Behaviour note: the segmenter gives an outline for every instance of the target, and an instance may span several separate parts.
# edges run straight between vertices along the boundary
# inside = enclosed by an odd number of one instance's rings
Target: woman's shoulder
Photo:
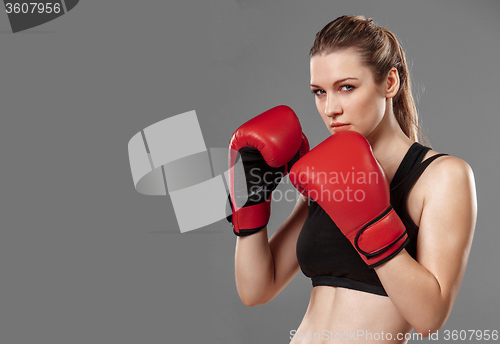
[[[472,168],[466,161],[457,157],[449,155],[444,155],[437,158],[429,164],[422,176],[422,185],[427,192],[431,194],[439,190],[445,191],[445,189],[452,193],[457,192],[458,194],[461,188],[469,188],[470,184],[474,179]],[[431,158],[440,153],[431,149],[427,153],[423,160]]]
[[[429,166],[428,169],[433,172],[436,176],[443,176],[464,173],[468,174],[473,171],[469,164],[465,161],[457,157],[449,155],[442,155],[434,160]],[[424,161],[436,155],[442,154],[434,150],[430,149],[425,156],[423,160]]]

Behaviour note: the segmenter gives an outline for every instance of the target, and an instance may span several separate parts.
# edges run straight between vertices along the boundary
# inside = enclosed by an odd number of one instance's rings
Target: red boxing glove
[[[290,173],[290,179],[294,186],[303,194],[314,200],[322,207],[352,244],[365,262],[372,268],[377,266],[391,259],[408,244],[408,236],[404,225],[390,204],[389,182],[383,169],[374,156],[370,145],[362,135],[353,131],[336,132],[312,150],[295,164]]]
[[[229,146],[229,185],[230,189],[229,202],[233,213],[227,218],[233,225],[233,232],[239,236],[254,234],[266,226],[270,217],[270,204],[272,192],[297,160],[309,151],[309,145],[307,139],[303,133],[298,119],[293,110],[287,106],[279,105],[255,117],[238,128],[231,138]],[[243,168],[235,171],[235,165],[240,155]]]

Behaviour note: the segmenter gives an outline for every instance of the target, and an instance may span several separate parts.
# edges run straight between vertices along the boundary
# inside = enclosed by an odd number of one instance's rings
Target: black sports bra
[[[374,269],[369,268],[356,251],[350,242],[344,235],[319,204],[310,199],[308,211],[308,216],[299,235],[296,247],[297,260],[304,275],[311,278],[313,286],[332,286],[353,289],[384,296],[387,295]],[[390,184],[391,204],[401,219],[407,230],[409,238],[409,242],[405,249],[416,260],[416,248],[418,229],[406,210],[406,200],[409,193],[415,183],[428,165],[437,158],[447,154],[438,154],[431,157],[422,162],[423,158],[430,148],[415,142],[409,149],[400,164]]]

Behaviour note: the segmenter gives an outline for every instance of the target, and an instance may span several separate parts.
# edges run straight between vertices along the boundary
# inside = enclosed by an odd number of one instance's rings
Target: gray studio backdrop
[[[234,249],[236,238],[225,220],[181,235],[169,196],[143,196],[134,189],[126,146],[132,135],[165,118],[196,109],[207,147],[226,148],[232,132],[246,120],[276,105],[287,104],[295,110],[313,147],[329,135],[315,108],[309,89],[308,51],[318,30],[341,14],[363,15],[397,34],[409,58],[424,131],[434,149],[465,159],[475,171],[479,208],[476,232],[467,270],[453,310],[444,330],[500,330],[499,271],[499,148],[500,30],[498,1],[256,1],[246,0],[175,1],[85,0],[64,17],[30,30],[12,35],[5,14],[0,12],[1,83],[1,152],[0,343],[48,343],[288,343],[290,330],[297,328],[305,312],[312,285],[301,273],[269,304],[248,308],[239,301],[234,280]],[[274,202],[269,231],[271,235],[290,213],[293,202]],[[283,190],[292,186],[285,181]]]

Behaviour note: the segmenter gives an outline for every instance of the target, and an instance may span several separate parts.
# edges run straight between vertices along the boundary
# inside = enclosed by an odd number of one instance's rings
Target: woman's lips
[[[339,123],[335,123],[331,125],[331,126],[334,132],[337,132],[349,130],[351,127],[351,125],[349,124]]]

